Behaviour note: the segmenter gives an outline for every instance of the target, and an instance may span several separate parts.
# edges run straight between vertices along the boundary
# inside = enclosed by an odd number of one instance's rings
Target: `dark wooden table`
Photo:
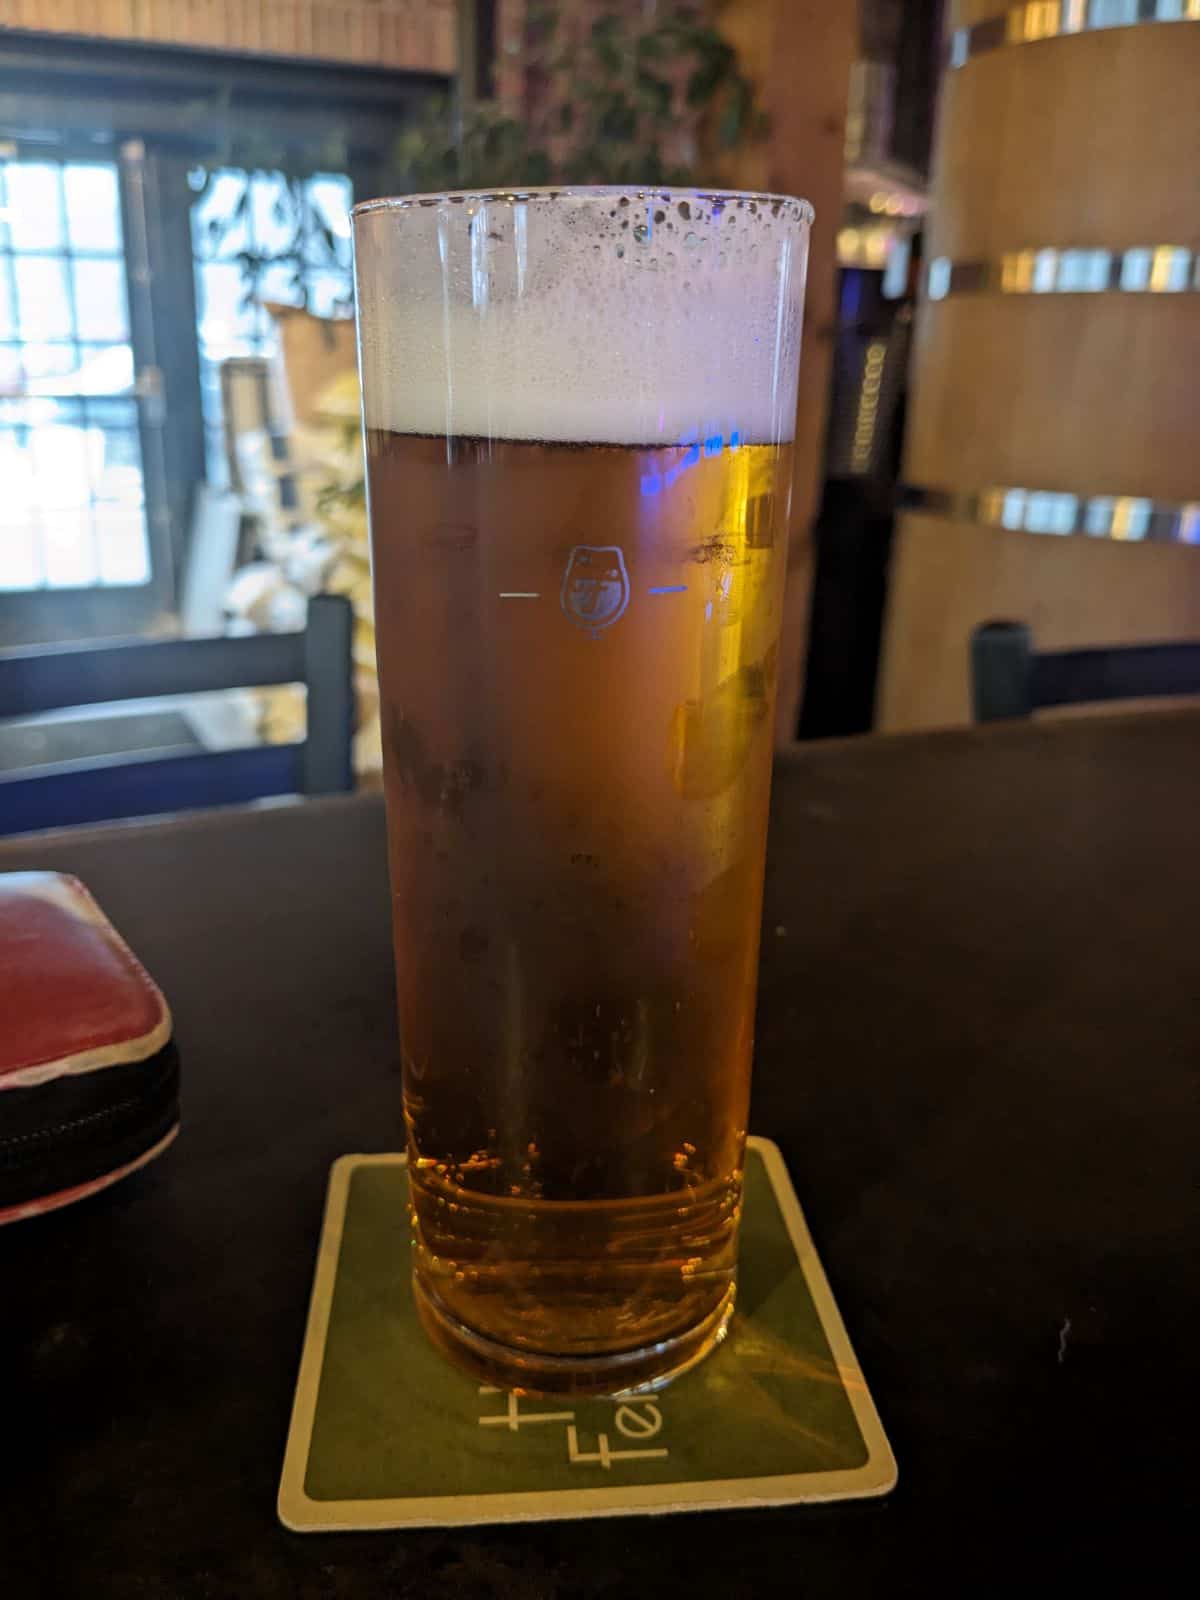
[[[1193,1073],[1200,1051],[1200,718],[1175,714],[812,747],[780,764],[774,796],[753,1125],[780,1141],[900,1462],[900,1487],[886,1503],[491,1530],[301,1537],[276,1525],[274,1504],[328,1166],[343,1151],[397,1148],[401,1135],[381,804],[355,798],[0,845],[0,870],[42,866],[79,872],[143,956],[173,1004],[184,1065],[184,1130],[173,1152],[144,1173],[84,1206],[0,1232],[0,1479],[0,1594],[9,1597],[437,1596],[439,1600],[606,1600],[611,1597],[1041,1593],[1043,1582],[1137,1571],[1139,1595],[1175,1592],[1164,1570],[1195,1489],[1195,1450],[1184,1404],[1197,1360]]]

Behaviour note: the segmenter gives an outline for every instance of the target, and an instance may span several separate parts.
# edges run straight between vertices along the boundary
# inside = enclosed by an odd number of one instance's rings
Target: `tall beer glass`
[[[665,1381],[720,1340],[732,1310],[749,1080],[809,208],[795,199],[737,194],[583,189],[417,197],[364,203],[354,213],[359,334],[417,1301],[429,1335],[485,1382],[542,1392],[610,1392]]]

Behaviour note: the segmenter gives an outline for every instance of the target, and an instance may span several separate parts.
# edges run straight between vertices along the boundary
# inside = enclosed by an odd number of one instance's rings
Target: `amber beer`
[[[418,1308],[436,1343],[486,1381],[541,1391],[606,1392],[666,1380],[722,1337],[732,1306],[749,1084],[807,209],[799,201],[576,193],[368,204],[356,214],[360,334],[395,938]],[[660,236],[653,267],[645,232]]]

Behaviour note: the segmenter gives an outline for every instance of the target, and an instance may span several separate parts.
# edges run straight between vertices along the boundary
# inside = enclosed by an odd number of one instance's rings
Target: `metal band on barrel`
[[[927,299],[935,302],[957,294],[990,293],[1025,295],[1110,293],[1157,294],[1200,292],[1200,251],[1174,244],[1117,249],[1047,247],[1007,252],[994,261],[954,262],[945,257],[934,258],[927,269],[926,284]]]
[[[992,487],[973,493],[907,485],[901,492],[902,507],[929,515],[1012,531],[1059,536],[1080,535],[1117,541],[1200,545],[1200,500],[1184,503],[1169,503],[1142,497],[1109,495],[1085,496],[1062,492],[1010,487]]]
[[[952,29],[947,42],[947,66],[952,70],[964,67],[971,59],[1003,46],[1035,42],[1071,35],[1151,24],[1200,20],[1200,0],[1026,0],[994,16]]]

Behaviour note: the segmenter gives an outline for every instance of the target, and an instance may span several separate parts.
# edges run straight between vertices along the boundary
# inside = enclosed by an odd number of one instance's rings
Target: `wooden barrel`
[[[905,470],[907,509],[898,520],[878,707],[880,727],[895,729],[952,724],[968,720],[967,639],[975,624],[995,617],[1026,620],[1042,648],[1200,636],[1200,0],[1044,0],[1004,7],[1001,0],[959,0],[952,6],[936,153],[926,281],[918,324]]]

